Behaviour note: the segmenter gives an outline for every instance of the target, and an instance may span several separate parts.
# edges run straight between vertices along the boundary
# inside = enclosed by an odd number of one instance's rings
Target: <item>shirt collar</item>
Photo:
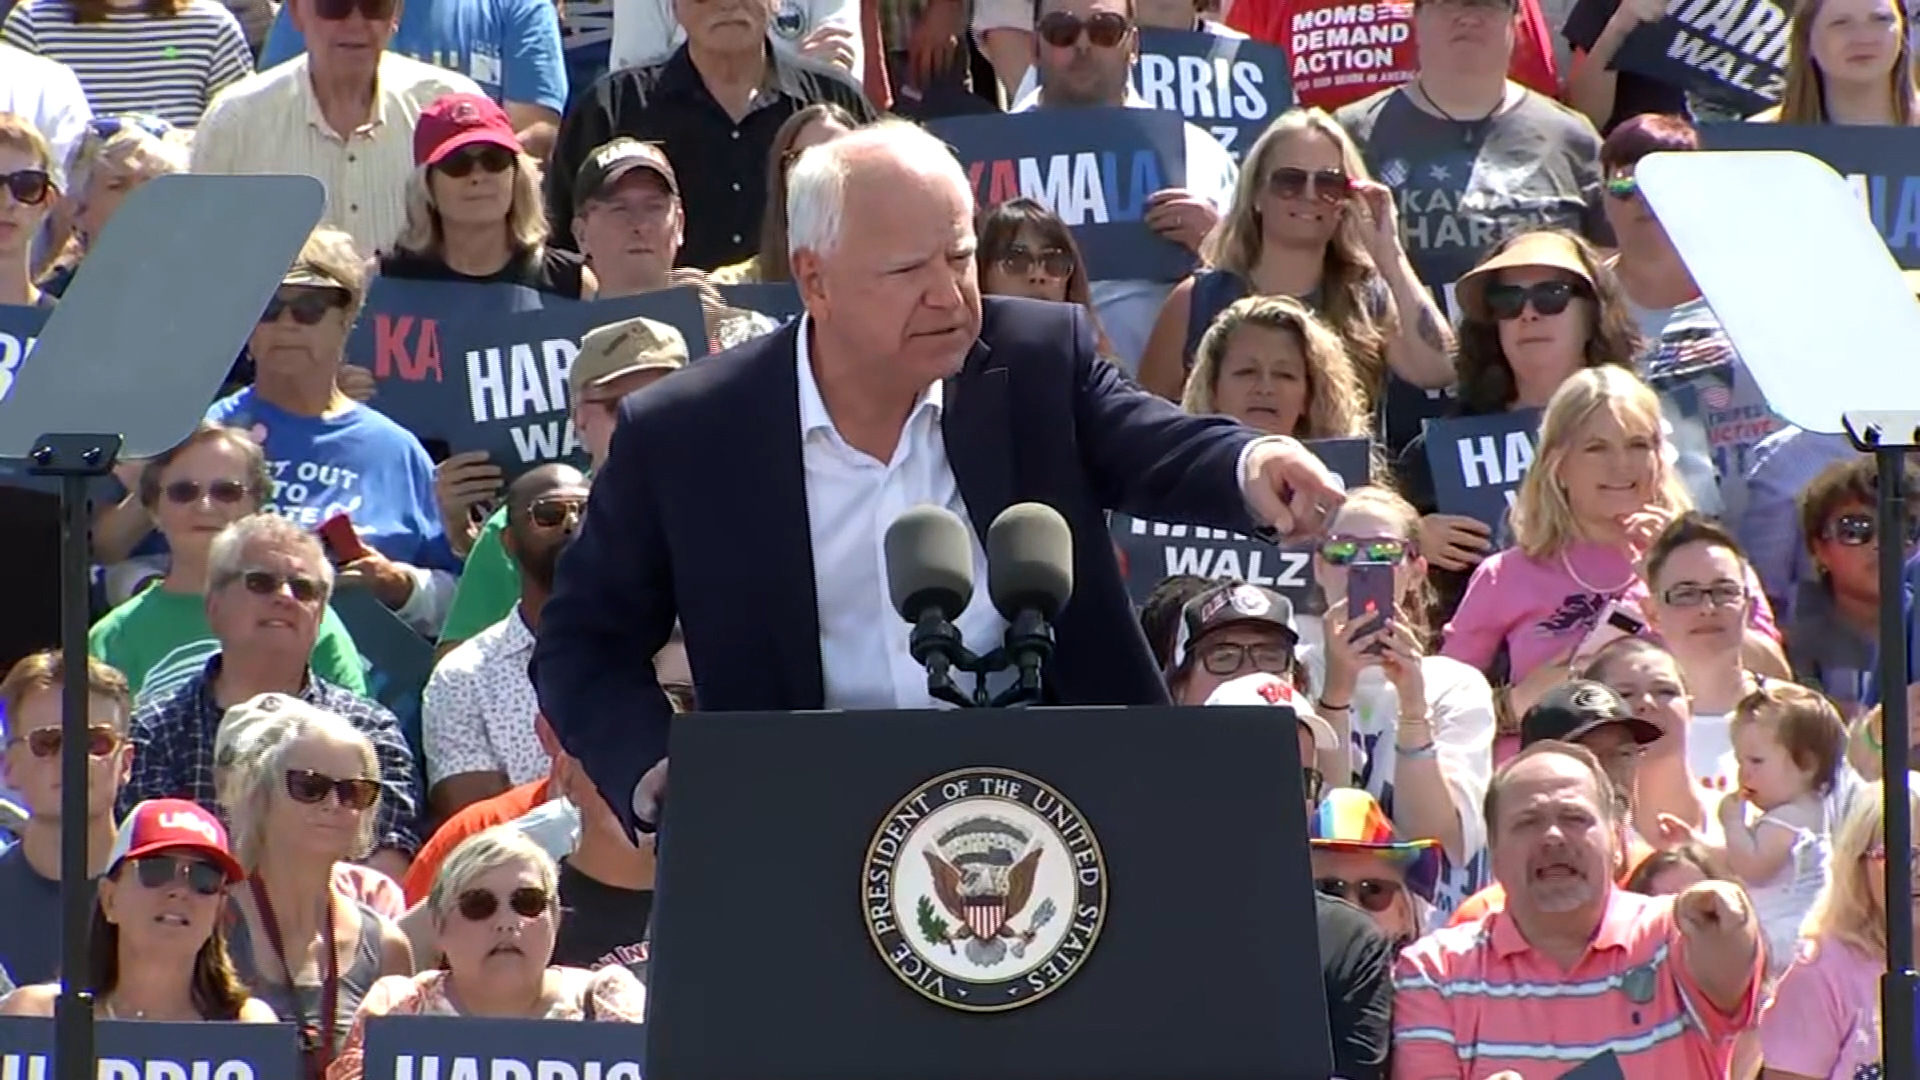
[[[503,622],[503,630],[500,643],[505,651],[516,653],[531,650],[535,640],[533,632],[526,622],[522,605],[517,601],[508,617]]]
[[[800,428],[803,442],[818,430],[838,433],[819,389],[811,364],[810,339],[811,316],[803,316],[797,320],[796,351]],[[923,393],[909,416],[909,425],[924,411],[931,411],[937,420],[944,408],[944,381],[935,381]]]
[[[1637,897],[1609,883],[1607,900],[1600,923],[1590,943],[1589,951],[1626,949],[1631,946],[1635,921],[1638,911]],[[1497,957],[1504,959],[1533,949],[1508,911],[1504,908],[1489,917],[1492,947]]]

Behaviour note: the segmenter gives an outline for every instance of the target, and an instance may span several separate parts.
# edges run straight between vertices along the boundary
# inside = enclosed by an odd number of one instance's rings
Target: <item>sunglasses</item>
[[[361,16],[374,21],[389,21],[397,10],[398,0],[314,0],[314,14],[324,21],[342,21],[358,11]]]
[[[50,175],[45,170],[30,169],[0,175],[0,186],[4,186],[14,200],[22,205],[35,206],[46,202],[53,190]]]
[[[568,499],[554,498],[535,501],[529,505],[529,518],[536,527],[547,529],[557,528],[577,519],[585,512],[586,500],[579,498]]]
[[[1036,253],[1023,246],[1016,245],[1008,250],[998,261],[1001,267],[1012,276],[1024,276],[1030,274],[1036,266],[1048,277],[1062,279],[1069,277],[1075,271],[1076,263],[1072,254],[1059,248],[1050,248]]]
[[[173,855],[154,855],[131,860],[138,881],[142,886],[151,889],[163,888],[183,879],[190,890],[202,896],[212,896],[221,892],[227,882],[223,869],[203,860]]]
[[[1323,894],[1355,903],[1371,913],[1383,913],[1390,907],[1403,888],[1399,883],[1390,879],[1363,879],[1352,881],[1336,878],[1322,878],[1315,881],[1315,888]]]
[[[1410,545],[1404,538],[1330,538],[1321,544],[1319,554],[1324,561],[1333,566],[1347,566],[1357,561],[1399,563],[1409,555]]]
[[[317,325],[331,309],[346,307],[346,295],[342,289],[290,287],[277,293],[268,302],[259,320],[261,324],[277,322],[282,314],[290,312],[298,325],[307,326]]]
[[[88,125],[91,136],[104,141],[130,128],[135,128],[155,138],[165,138],[175,130],[172,124],[162,118],[146,114],[122,114],[124,115],[95,117]]]
[[[435,166],[436,170],[451,178],[463,178],[469,175],[477,168],[486,173],[497,174],[505,172],[515,164],[515,155],[507,148],[495,145],[484,145],[464,148],[450,155]]]
[[[1109,49],[1121,44],[1133,29],[1133,24],[1126,16],[1111,12],[1098,12],[1085,19],[1067,12],[1053,12],[1041,18],[1035,27],[1042,39],[1049,45],[1056,48],[1066,48],[1076,45],[1084,33],[1093,46]]]
[[[501,898],[491,890],[472,889],[460,894],[456,900],[456,908],[461,916],[468,921],[479,922],[493,918],[500,909]],[[547,890],[534,886],[524,886],[515,889],[507,896],[505,902],[516,914],[524,918],[537,918],[548,912],[553,902]]]
[[[204,485],[198,481],[184,479],[169,483],[162,489],[168,501],[180,505],[190,505],[198,502],[205,496],[220,504],[238,504],[248,495],[249,487],[241,481],[224,479],[213,481]]]
[[[294,801],[307,805],[321,804],[332,794],[342,806],[355,810],[364,810],[372,806],[381,793],[381,783],[377,780],[362,778],[338,779],[310,770],[289,769],[285,774],[286,791]]]
[[[1605,180],[1604,188],[1607,195],[1615,199],[1623,201],[1633,198],[1638,192],[1637,178],[1633,176],[1617,176]]]
[[[1296,167],[1284,166],[1275,168],[1267,175],[1267,186],[1270,193],[1282,199],[1310,198],[1328,205],[1337,205],[1349,199],[1353,192],[1353,181],[1343,170],[1334,169],[1308,170]]]
[[[1584,285],[1563,281],[1548,281],[1525,286],[1505,284],[1489,284],[1484,291],[1487,308],[1495,319],[1505,321],[1519,318],[1529,303],[1540,316],[1554,316],[1563,313],[1575,297],[1585,297],[1590,294]]]
[[[316,579],[298,575],[282,575],[262,570],[249,570],[242,573],[240,580],[248,592],[262,596],[277,596],[283,588],[297,601],[304,604],[316,602],[322,596],[322,586]]]
[[[34,757],[45,759],[59,757],[64,746],[64,731],[59,727],[46,727],[32,730],[23,737],[14,739],[9,742],[24,742]],[[86,746],[88,755],[93,758],[104,758],[110,756],[121,744],[121,736],[111,728],[104,726],[93,726],[88,729]]]
[[[1866,546],[1877,542],[1878,523],[1874,515],[1849,513],[1833,518],[1822,531],[1822,537],[1850,547]],[[1920,540],[1920,521],[1909,520],[1904,537],[1906,544],[1911,545]]]

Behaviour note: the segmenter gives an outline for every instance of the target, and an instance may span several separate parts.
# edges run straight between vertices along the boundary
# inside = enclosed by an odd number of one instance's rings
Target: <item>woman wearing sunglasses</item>
[[[1344,344],[1301,303],[1290,297],[1257,297],[1237,301],[1217,318],[1202,340],[1182,398],[1182,408],[1192,415],[1224,415],[1265,433],[1307,439],[1368,437],[1371,419],[1364,390]]]
[[[204,609],[212,538],[232,523],[260,511],[273,484],[263,451],[246,433],[204,421],[183,443],[139,465],[132,499],[166,543],[164,577],[141,584],[135,594],[100,618],[89,633],[89,652],[124,672],[134,693],[164,693],[201,670],[219,647]],[[328,681],[365,695],[364,665],[345,626],[329,606],[323,615],[311,662],[315,673]]]
[[[60,194],[55,182],[52,150],[46,138],[24,117],[0,111],[0,306],[34,306],[53,301],[35,284],[34,248]]]
[[[1395,827],[1371,794],[1358,788],[1338,787],[1329,790],[1309,818],[1310,860],[1316,890],[1362,907],[1392,942],[1396,951],[1423,935],[1434,922],[1435,887],[1441,872],[1440,842],[1434,839],[1401,840],[1404,831]]]
[[[112,1020],[276,1022],[273,1008],[250,995],[229,958],[223,930],[223,908],[229,890],[244,874],[228,848],[227,833],[214,816],[189,800],[161,799],[138,803],[120,827],[93,905],[89,986],[95,997],[95,1018]],[[24,987],[0,1001],[0,1015],[52,1016],[61,985],[56,982]]]
[[[1419,517],[1411,505],[1387,488],[1356,488],[1332,520],[1315,562],[1315,578],[1328,600],[1323,643],[1306,651],[1305,660],[1318,693],[1317,710],[1339,730],[1347,731],[1355,749],[1353,785],[1372,794],[1400,834],[1435,838],[1437,870],[1426,898],[1444,915],[1487,883],[1489,872],[1481,810],[1492,769],[1491,746],[1495,726],[1491,689],[1481,672],[1459,661],[1429,653],[1431,592],[1425,563],[1414,543]],[[1393,609],[1382,616],[1349,614],[1355,565],[1389,568]]]
[[[718,284],[790,282],[793,277],[788,259],[787,176],[802,151],[826,143],[859,127],[859,121],[843,107],[826,101],[800,109],[787,118],[773,136],[767,167],[767,201],[763,211],[759,253],[738,263],[715,269],[708,278]]]
[[[345,894],[335,864],[364,857],[374,846],[375,809],[383,791],[374,746],[346,720],[286,695],[267,694],[230,709],[220,725],[230,760],[216,759],[219,800],[233,828],[235,856],[249,874],[233,899],[231,951],[241,978],[284,1019],[298,1025],[307,1077],[320,1077],[342,1043],[362,998],[381,976],[413,971],[410,947],[403,933],[371,908]]]
[[[1145,351],[1139,375],[1143,387],[1178,401],[1203,335],[1225,308],[1248,295],[1298,298],[1342,340],[1357,369],[1369,412],[1386,389],[1387,368],[1418,387],[1439,388],[1452,382],[1451,331],[1427,289],[1419,282],[1402,248],[1390,191],[1370,177],[1353,139],[1329,115],[1317,109],[1291,109],[1276,119],[1246,153],[1231,206],[1204,244],[1201,253],[1207,268],[1175,287],[1161,311]]]
[[[982,212],[977,227],[976,266],[982,295],[1022,297],[1081,305],[1093,326],[1100,355],[1110,357],[1111,348],[1092,305],[1088,272],[1071,231],[1057,215],[1034,199],[1016,196]]]
[[[1799,494],[1800,525],[1815,576],[1800,583],[1786,632],[1786,650],[1795,680],[1827,694],[1850,718],[1861,713],[1873,670],[1881,602],[1878,568],[1880,538],[1876,511],[1877,467],[1872,457],[1860,455],[1825,467]],[[1910,519],[1900,542],[1909,556],[1920,538],[1920,524]],[[1920,486],[1920,469],[1908,464],[1905,477],[1910,490]]]
[[[434,937],[444,957],[443,966],[417,975],[382,979],[365,998],[343,1051],[328,1073],[328,1080],[359,1080],[363,1076],[365,1019],[385,1015],[418,1015],[640,1023],[644,1020],[645,991],[630,969],[615,963],[597,970],[551,965],[561,911],[557,897],[557,872],[554,860],[520,829],[507,825],[493,827],[460,843],[441,868],[426,902]]]

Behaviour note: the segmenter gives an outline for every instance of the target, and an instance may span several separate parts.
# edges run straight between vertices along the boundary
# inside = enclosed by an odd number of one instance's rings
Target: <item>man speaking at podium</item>
[[[791,168],[789,209],[793,275],[807,314],[785,330],[701,362],[623,400],[610,454],[597,476],[582,527],[562,559],[534,652],[533,675],[544,715],[629,828],[651,831],[665,789],[670,709],[648,661],[680,621],[702,711],[761,711],[930,707],[926,670],[908,654],[908,628],[890,604],[882,538],[895,517],[920,504],[943,506],[971,525],[975,580],[984,580],[986,527],[1012,503],[1041,502],[1060,512],[1072,529],[1074,597],[1054,622],[1056,649],[1045,671],[1045,701],[1056,704],[1161,704],[1168,695],[1136,622],[1109,537],[1105,511],[1249,532],[1312,533],[1342,498],[1338,481],[1295,439],[1260,436],[1230,420],[1187,416],[1098,358],[1082,307],[979,297],[972,194],[966,173],[943,142],[914,125],[885,121],[806,152]],[[980,588],[956,623],[971,650],[997,647],[1007,625]]]

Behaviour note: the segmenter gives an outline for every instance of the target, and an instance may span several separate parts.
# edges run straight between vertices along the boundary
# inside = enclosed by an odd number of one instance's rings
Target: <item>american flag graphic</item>
[[[1707,408],[1714,410],[1726,410],[1732,406],[1731,372],[1726,372],[1724,378],[1717,373],[1703,380],[1699,385],[1699,395],[1702,402]]]
[[[966,905],[967,924],[977,937],[987,940],[995,937],[1005,924],[1004,903],[1000,898],[978,900],[970,900]]]

